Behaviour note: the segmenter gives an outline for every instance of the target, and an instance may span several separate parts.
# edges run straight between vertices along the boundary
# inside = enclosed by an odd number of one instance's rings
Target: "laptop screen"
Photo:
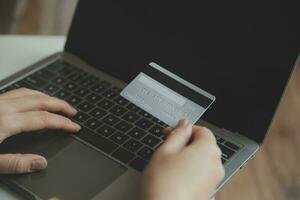
[[[128,83],[151,62],[155,62],[212,94],[216,96],[216,101],[208,111],[203,115],[203,119],[220,127],[234,132],[238,132],[259,142],[263,140],[276,109],[300,49],[300,40],[298,7],[290,1],[282,0],[263,1],[243,0],[229,1],[219,0],[215,1],[169,0],[113,0],[92,0],[88,1],[80,0],[73,20],[66,45],[65,50],[79,56],[91,65]]]

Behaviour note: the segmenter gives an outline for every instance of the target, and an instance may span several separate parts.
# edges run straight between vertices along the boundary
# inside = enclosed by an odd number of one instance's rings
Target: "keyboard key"
[[[25,78],[24,81],[29,84],[37,88],[40,88],[46,85],[47,83],[47,82],[39,78],[32,75],[30,76]]]
[[[98,101],[102,99],[102,97],[94,93],[93,93],[89,95],[85,98],[91,103],[94,104],[98,102]]]
[[[25,83],[24,86],[21,87],[27,88],[33,90],[35,90],[43,92],[43,91],[40,87],[36,87],[31,85],[27,83]],[[9,91],[13,89],[15,89],[11,86],[10,86],[5,89],[8,91]]]
[[[119,149],[115,151],[112,155],[114,157],[118,160],[119,160],[124,163],[127,163],[134,158],[134,154],[131,153],[122,148],[119,148]]]
[[[234,153],[235,152],[225,146],[221,144],[218,144],[218,145],[220,148],[222,152],[222,156],[226,159],[229,159]]]
[[[80,85],[84,87],[87,87],[95,83],[95,80],[88,78],[80,82]]]
[[[104,99],[97,104],[97,105],[102,108],[106,110],[110,109],[114,104],[114,103],[106,99]]]
[[[154,152],[153,150],[147,147],[143,147],[140,151],[139,150],[137,154],[141,156],[142,158],[146,160],[150,160]]]
[[[71,81],[72,81],[77,83],[83,80],[86,76],[81,73],[75,72],[73,73],[66,78]]]
[[[94,75],[90,74],[89,73],[88,79],[94,83],[100,80],[100,78]]]
[[[151,120],[156,123],[162,126],[167,126],[165,123],[155,117],[154,116]]]
[[[100,93],[107,89],[108,89],[109,85],[105,84],[101,83],[103,84],[99,83],[101,84],[96,84],[91,87],[90,89],[94,92],[99,94]]]
[[[121,121],[114,126],[114,127],[124,133],[126,132],[133,127],[132,125],[124,121]]]
[[[125,99],[121,96],[119,96],[115,98],[114,101],[118,104],[124,106],[126,106],[129,102],[129,101]]]
[[[140,114],[146,118],[149,118],[147,119],[154,117],[152,115],[147,112],[143,110],[142,110],[138,113]]]
[[[135,123],[135,124],[142,129],[146,129],[150,128],[153,124],[152,122],[144,118],[143,118],[139,120]]]
[[[54,78],[52,81],[53,83],[59,86],[60,86],[66,83],[68,81],[66,79],[61,77],[56,77],[58,78]]]
[[[122,89],[117,86],[114,86],[110,89],[113,91],[117,94],[116,97],[119,96],[122,90]]]
[[[94,118],[89,119],[88,121],[84,122],[84,126],[85,126],[91,129],[91,130],[95,130],[102,125],[102,124],[103,123],[98,120]]]
[[[104,125],[97,129],[96,132],[106,137],[110,136],[111,135],[115,132],[115,129],[105,124]]]
[[[67,83],[63,85],[63,89],[64,88],[69,91],[72,91],[78,88],[78,87],[75,83],[69,82],[67,82]]]
[[[46,85],[44,88],[43,86],[43,90],[45,90],[48,94],[52,94],[59,90],[59,87],[56,86],[52,84],[50,84]]]
[[[110,85],[112,84],[104,80],[103,79],[100,83],[100,84],[105,85],[108,87],[112,86]]]
[[[73,104],[71,105],[76,106],[82,102],[82,99],[73,95],[69,97],[66,99],[70,104]]]
[[[142,172],[146,166],[147,164],[147,162],[142,159],[138,157],[136,158],[132,161],[131,161],[129,165],[136,170]]]
[[[63,68],[63,66],[61,62],[62,61],[56,61],[52,63],[47,66],[47,69],[52,72],[58,71],[59,70]]]
[[[144,131],[136,127],[134,128],[128,132],[128,135],[138,140],[145,136],[147,133]]]
[[[65,65],[64,64],[63,68],[57,71],[58,74],[63,77],[67,77],[69,75],[73,72],[74,72],[74,69],[71,69],[73,68]]]
[[[121,88],[117,86],[113,86],[111,89],[115,91],[121,91]]]
[[[142,139],[142,142],[147,145],[151,147],[154,147],[161,141],[155,137],[151,135],[147,135],[146,137]]]
[[[132,112],[129,112],[127,113],[121,118],[129,122],[133,123],[139,119],[140,118],[139,115],[136,114]]]
[[[23,80],[18,81],[17,83],[20,87],[21,88],[22,87],[31,89],[32,87],[33,89],[36,88],[30,85],[23,79]]]
[[[116,115],[119,116],[123,115],[126,111],[127,112],[128,111],[124,108],[118,105],[116,105],[110,109],[110,111],[111,113]]]
[[[15,83],[5,88],[6,92],[7,91],[19,88],[21,87],[19,83],[17,83],[19,82]]]
[[[129,138],[128,136],[123,134],[123,133],[118,132],[109,137],[110,139],[116,143],[121,145],[122,144]]]
[[[102,109],[98,108],[94,108],[89,114],[90,114],[97,119],[99,119],[103,117],[108,113]]]
[[[91,104],[85,101],[83,103],[79,104],[79,106],[77,108],[82,111],[85,112],[87,112],[91,110],[94,106]]]
[[[76,67],[76,71],[81,75],[86,77],[90,74],[89,73],[81,69],[77,68]]]
[[[141,110],[140,108],[131,103],[129,103],[129,105],[127,107],[128,109],[134,112],[137,112]]]
[[[72,94],[63,90],[60,90],[53,95],[56,97],[62,99],[66,99]]]
[[[225,140],[222,138],[218,136],[219,137],[216,137],[217,142],[219,143],[223,143]]]
[[[50,80],[57,75],[47,69],[43,68],[45,69],[42,69],[36,72],[34,75],[38,76],[38,77],[46,80]]]
[[[91,93],[86,89],[81,87],[80,87],[74,91],[75,94],[81,97],[85,97],[87,95]]]
[[[226,146],[232,149],[237,151],[238,149],[239,151],[240,147],[228,141],[226,143],[225,141],[225,146]]]
[[[117,96],[118,94],[115,90],[111,89],[109,89],[105,91],[102,95],[107,98],[110,99],[111,99]]]
[[[120,119],[115,116],[111,114],[107,115],[102,121],[105,123],[110,124],[108,125],[113,125],[120,121]]]
[[[123,145],[124,147],[125,148],[130,151],[132,152],[136,152],[138,150],[142,147],[142,144],[139,142],[133,139],[131,139],[128,141]]]
[[[75,122],[76,121],[80,123],[84,122],[85,121],[90,118],[87,114],[80,112],[79,112],[72,118]]]
[[[103,137],[92,132],[85,128],[82,128],[78,133],[74,134],[76,136],[89,143],[99,149],[105,152],[106,153],[110,153],[117,149],[118,145],[107,139]]]
[[[163,129],[164,128],[158,125],[154,125],[149,131],[150,133],[157,137],[159,137],[159,138],[164,136],[163,132],[162,131]]]
[[[17,82],[13,84],[14,89],[17,89],[23,87],[22,85],[21,85]]]

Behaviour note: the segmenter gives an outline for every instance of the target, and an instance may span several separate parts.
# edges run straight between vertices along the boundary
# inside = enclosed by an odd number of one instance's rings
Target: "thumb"
[[[47,164],[47,160],[43,157],[39,155],[31,154],[0,154],[0,174],[12,174],[25,173],[37,171],[41,170],[46,168]]]
[[[187,144],[191,137],[192,133],[192,126],[188,120],[184,119],[182,120],[180,120],[178,124],[169,134],[166,141],[165,142],[161,147],[165,148],[165,150],[171,153],[175,153],[181,150]]]

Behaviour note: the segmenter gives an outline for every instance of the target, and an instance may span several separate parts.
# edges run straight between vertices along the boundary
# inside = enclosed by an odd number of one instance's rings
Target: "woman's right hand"
[[[224,176],[224,169],[221,160],[221,152],[216,143],[215,137],[210,130],[204,127],[197,126],[193,126],[186,120],[181,120],[175,129],[167,128],[165,131],[167,135],[167,140],[154,154],[151,161],[144,171],[142,180],[141,199],[146,200],[208,200],[212,195],[217,186]]]

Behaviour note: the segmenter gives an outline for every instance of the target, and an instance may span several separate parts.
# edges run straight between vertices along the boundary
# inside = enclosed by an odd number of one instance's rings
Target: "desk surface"
[[[59,51],[62,51],[64,46],[65,40],[65,36],[14,36],[0,35],[0,80],[36,62],[41,59]],[[0,184],[0,200],[9,200],[22,199],[11,192],[6,188]]]
[[[64,45],[65,41],[65,36],[16,36],[0,35],[0,80],[16,72],[23,68],[36,62],[41,59],[54,53],[63,50]]]

